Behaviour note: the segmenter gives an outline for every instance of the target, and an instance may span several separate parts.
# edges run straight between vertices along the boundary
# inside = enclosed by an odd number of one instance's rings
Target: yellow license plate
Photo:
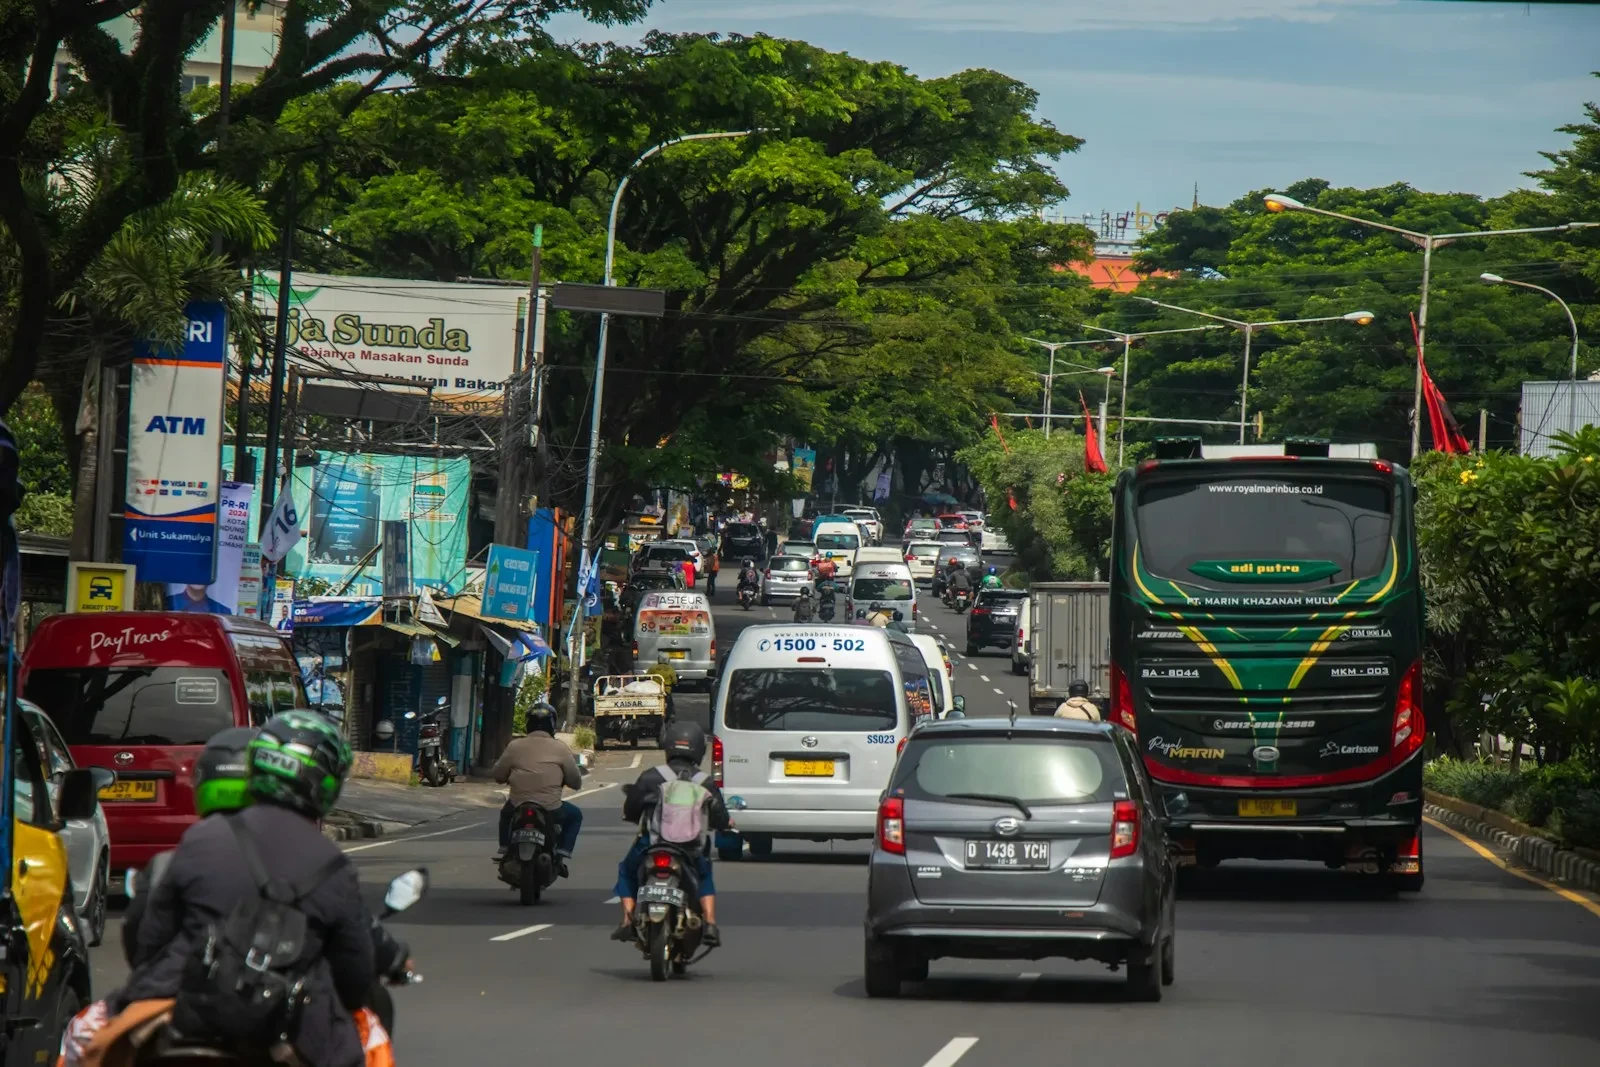
[[[831,760],[784,760],[784,774],[789,777],[832,777],[835,772],[835,762]]]
[[[1274,799],[1241,799],[1238,803],[1238,815],[1245,817],[1293,817],[1297,815],[1297,804],[1296,800]]]
[[[127,781],[119,781],[101,790],[98,798],[103,801],[155,801],[157,794],[157,783],[152,780],[131,780]]]
[[[670,650],[665,653],[668,659],[681,660],[687,658],[687,652],[682,650]]]

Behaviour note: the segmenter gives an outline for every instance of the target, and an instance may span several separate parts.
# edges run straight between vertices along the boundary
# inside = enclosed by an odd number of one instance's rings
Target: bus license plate
[[[1238,803],[1238,814],[1243,817],[1293,817],[1297,815],[1297,804],[1296,800],[1274,799],[1241,799]]]
[[[786,777],[833,777],[835,772],[835,760],[784,760],[784,772]]]

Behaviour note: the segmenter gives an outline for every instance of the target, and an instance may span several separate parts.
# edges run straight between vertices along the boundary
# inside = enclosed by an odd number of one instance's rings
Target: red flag
[[[1014,511],[1018,509],[1018,505],[1013,491],[1008,488],[1008,501],[1010,509]]]
[[[1001,444],[1004,451],[1009,454],[1010,450],[1000,429],[998,423],[998,416],[992,412],[991,417],[991,424]]]
[[[1454,454],[1464,454],[1471,451],[1471,445],[1454,419],[1443,395],[1433,381],[1426,368],[1420,341],[1420,333],[1414,313],[1411,317],[1422,384],[1423,399],[1426,406],[1432,439],[1436,450]]]
[[[1082,393],[1080,391],[1080,400],[1086,421],[1085,430],[1085,470],[1091,473],[1106,473],[1108,468],[1100,449],[1096,428]]]

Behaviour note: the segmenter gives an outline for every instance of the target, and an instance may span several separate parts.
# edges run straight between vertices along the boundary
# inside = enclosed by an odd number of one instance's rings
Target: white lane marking
[[[1041,976],[1041,972],[1022,972],[1019,976],[1020,979],[1026,981],[1038,980]]]
[[[572,800],[608,789],[618,784],[614,782],[607,782],[591,788],[573,793],[565,797],[566,800]]]
[[[977,672],[978,668],[977,665],[967,661],[967,666],[971,669]]]
[[[986,675],[980,674],[980,679],[985,682],[989,682],[992,680]]]
[[[615,904],[620,903],[620,897],[613,895],[605,900],[603,903],[608,904]]]
[[[545,923],[530,926],[490,938],[490,942],[505,942],[549,929],[553,924]]]
[[[957,1037],[950,1040],[944,1047],[925,1063],[922,1067],[953,1067],[979,1040],[975,1037]]]
[[[994,687],[993,692],[1000,695],[1004,695],[1003,691],[999,687]]]
[[[642,760],[642,753],[635,753],[629,767],[630,770],[639,768]]]
[[[346,853],[350,853],[422,839],[435,837],[459,832],[476,827],[487,825],[487,822],[478,822],[443,830],[404,837],[389,838],[369,843],[340,849]]]

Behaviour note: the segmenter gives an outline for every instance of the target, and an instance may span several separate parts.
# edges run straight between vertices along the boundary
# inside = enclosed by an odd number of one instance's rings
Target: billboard
[[[256,554],[254,582],[249,588],[248,611],[242,609],[246,607],[247,591],[243,580],[246,549],[250,539],[249,518],[254,487],[244,483],[226,482],[221,486],[215,578],[209,585],[201,583],[168,583],[167,604],[169,610],[221,614],[237,614],[258,615],[261,575],[258,548]]]
[[[526,288],[443,282],[295,273],[291,278],[288,342],[334,369],[412,379],[422,385],[433,384],[435,397],[459,403],[497,401],[506,380],[512,376],[517,322],[526,299]],[[256,274],[255,301],[266,314],[274,312],[278,294],[278,274],[269,271]]]
[[[399,521],[408,524],[406,544],[411,584],[454,595],[463,589],[466,577],[467,523],[471,471],[469,459],[324,452],[316,467],[295,467],[290,487],[304,534],[286,556],[285,571],[299,578],[320,578],[339,588],[354,575],[344,595],[355,597],[384,595],[382,552],[374,553],[356,573],[364,554],[352,555],[358,547],[379,545],[385,521]],[[259,527],[259,499],[252,504],[251,530]],[[232,464],[232,446],[225,449],[226,463]],[[262,450],[253,448],[259,468]],[[365,531],[370,523],[370,542]]]
[[[138,580],[207,586],[215,577],[226,361],[226,315],[220,302],[198,302],[187,306],[184,342],[175,350],[137,342],[131,371],[123,561],[137,567]]]

